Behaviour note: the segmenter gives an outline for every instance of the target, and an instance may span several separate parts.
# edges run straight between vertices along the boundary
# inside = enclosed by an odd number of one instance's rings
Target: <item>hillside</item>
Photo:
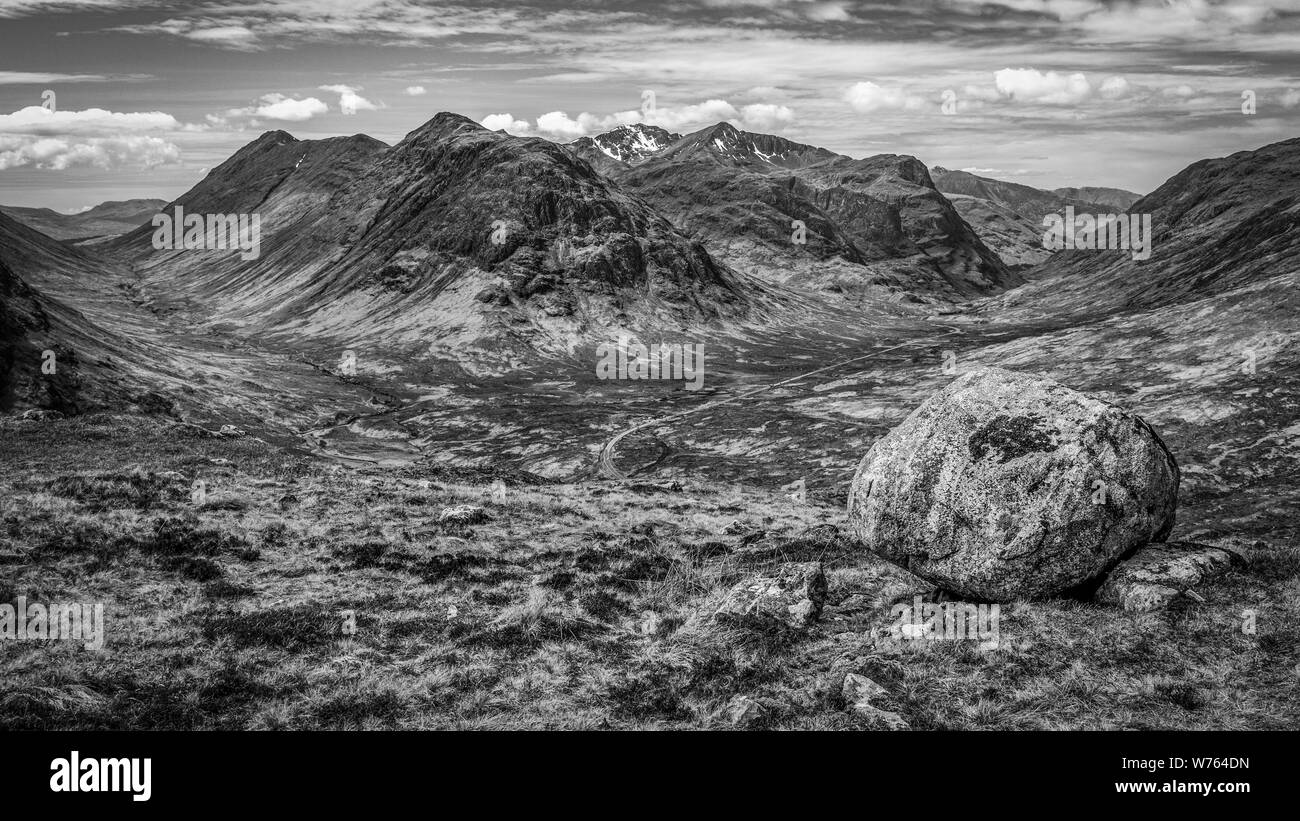
[[[724,122],[691,134],[637,162],[608,172],[618,183],[645,198],[731,266],[764,279],[847,296],[852,301],[942,302],[995,292],[1019,282],[934,187],[923,165],[912,157],[884,155],[857,160],[771,135],[743,132]]]
[[[191,213],[259,213],[262,233],[260,259],[246,260],[230,251],[153,251],[148,229],[140,229],[109,247],[138,268],[160,308],[196,310],[195,317],[314,340],[343,339],[347,344],[372,343],[418,356],[437,346],[471,359],[500,357],[536,346],[565,351],[583,337],[606,336],[622,326],[689,328],[745,315],[761,295],[638,198],[627,195],[564,148],[544,140],[513,137],[488,130],[459,115],[441,113],[391,148],[364,136],[302,142],[283,132],[269,132],[235,155],[173,204]]]
[[[5,214],[42,233],[59,240],[75,240],[120,235],[149,222],[153,215],[166,203],[162,199],[132,199],[123,201],[107,201],[77,214],[65,214],[44,208],[31,208],[0,205],[0,212]]]

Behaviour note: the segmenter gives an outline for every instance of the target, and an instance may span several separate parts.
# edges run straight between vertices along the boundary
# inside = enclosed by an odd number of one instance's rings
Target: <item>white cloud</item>
[[[481,121],[481,125],[490,130],[495,131],[504,130],[510,133],[520,135],[526,134],[531,130],[528,121],[515,120],[510,113],[490,114]]]
[[[0,85],[39,84],[60,83],[105,82],[109,80],[108,76],[97,74],[70,74],[46,72],[0,71]],[[1,7],[4,0],[0,0]]]
[[[0,134],[17,134],[51,136],[80,135],[102,136],[109,134],[180,130],[181,125],[175,118],[160,111],[123,113],[94,108],[79,111],[69,110],[50,111],[40,106],[28,106],[10,114],[0,115]]]
[[[1292,88],[1283,93],[1280,99],[1280,104],[1285,108],[1289,109],[1297,107],[1300,103],[1300,89]]]
[[[740,111],[741,120],[746,128],[764,130],[778,130],[790,124],[794,118],[794,112],[788,106],[772,104],[750,104],[742,107]]]
[[[1096,84],[1082,72],[1064,73],[1053,71],[1044,72],[1031,68],[1005,69],[994,72],[994,89],[1001,98],[1018,102],[1037,103],[1047,105],[1077,105],[1095,97],[1112,100],[1129,96],[1133,88],[1124,76],[1111,76]],[[988,98],[986,93],[976,92],[974,96]],[[968,86],[967,92],[975,91]]]
[[[843,97],[857,113],[867,113],[882,110],[890,110],[917,109],[926,104],[922,98],[906,93],[903,89],[883,87],[871,81],[857,82],[845,92]]]
[[[420,96],[427,93],[425,87],[418,85],[405,87],[404,93],[409,96]]]
[[[335,92],[341,96],[339,104],[341,111],[344,115],[354,115],[360,110],[378,110],[378,105],[360,96],[357,92],[362,89],[342,84],[338,85],[321,85],[320,90]]]
[[[1124,77],[1120,76],[1113,76],[1108,78],[1102,83],[1098,89],[1098,94],[1105,99],[1118,99],[1127,96],[1131,90],[1130,85]]]
[[[328,105],[315,97],[301,98],[291,98],[279,93],[273,92],[262,95],[255,104],[242,108],[228,109],[222,117],[209,116],[208,121],[214,124],[222,124],[226,119],[245,120],[266,119],[287,122],[304,122],[329,111]]]
[[[683,106],[660,106],[646,110],[629,110],[602,115],[583,112],[573,117],[562,111],[552,111],[538,117],[533,125],[508,113],[491,114],[480,123],[491,130],[502,130],[521,136],[542,136],[553,140],[568,141],[605,132],[622,125],[638,124],[655,125],[671,131],[695,130],[721,121],[727,121],[740,128],[750,130],[779,130],[793,122],[796,113],[785,105],[755,103],[738,107],[724,100],[714,99]]]
[[[1053,71],[1044,73],[1032,68],[1018,69],[1005,68],[994,73],[995,88],[1003,97],[1022,102],[1034,102],[1056,105],[1076,104],[1092,96],[1094,90],[1083,73],[1064,74]]]
[[[131,166],[147,168],[180,161],[180,149],[160,137],[132,135],[98,138],[67,138],[0,135],[0,170],[24,166],[32,166],[43,169],[62,170],[75,167],[93,167],[108,169]]]

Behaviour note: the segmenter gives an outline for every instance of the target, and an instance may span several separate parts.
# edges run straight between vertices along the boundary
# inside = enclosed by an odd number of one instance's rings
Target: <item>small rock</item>
[[[228,467],[233,466],[233,462],[224,458],[209,458],[208,462],[213,465],[223,467]]]
[[[443,509],[439,515],[438,524],[448,524],[460,526],[477,524],[487,520],[488,516],[484,508],[478,506],[465,504]]]
[[[222,426],[218,432],[219,436],[230,438],[236,438],[245,436],[246,432],[236,426],[227,424]]]
[[[65,418],[63,413],[56,410],[34,409],[29,409],[22,414],[21,419],[25,421],[37,421],[42,422],[59,420]]]
[[[175,471],[166,471],[157,474],[158,478],[171,482],[186,482],[187,478],[182,473]]]
[[[758,700],[747,696],[738,696],[731,701],[726,710],[728,718],[734,726],[743,727],[752,727],[762,722],[769,714],[769,708]]]
[[[888,694],[886,689],[866,676],[855,673],[848,673],[844,678],[841,688],[841,692],[846,701],[852,706],[865,705],[870,705],[871,701]]]
[[[778,622],[797,628],[805,627],[817,621],[821,613],[826,598],[827,584],[821,562],[792,562],[780,565],[771,575],[755,576],[734,586],[714,615],[715,621],[746,623],[757,626]]]
[[[1120,606],[1127,611],[1146,612],[1165,608],[1179,595],[1193,595],[1196,585],[1223,575],[1234,566],[1245,564],[1240,552],[1225,548],[1189,542],[1171,542],[1145,546],[1115,568],[1097,592],[1096,599],[1100,603]]]
[[[884,725],[887,730],[905,730],[910,728],[906,720],[896,713],[877,708],[868,704],[858,704],[853,706],[853,711],[857,714],[873,721]]]

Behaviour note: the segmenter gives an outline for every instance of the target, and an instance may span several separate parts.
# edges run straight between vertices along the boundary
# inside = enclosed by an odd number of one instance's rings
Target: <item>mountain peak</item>
[[[285,131],[277,129],[265,132],[250,144],[251,146],[264,145],[278,145],[296,142],[297,138]]]
[[[594,137],[582,137],[571,144],[580,154],[590,159],[593,151],[622,163],[635,164],[655,154],[681,139],[681,135],[669,132],[659,126],[638,123],[619,126]]]
[[[438,113],[424,124],[409,133],[403,138],[402,143],[408,143],[430,139],[443,139],[461,133],[467,133],[477,131],[493,134],[480,124],[469,118],[456,113],[443,111]]]

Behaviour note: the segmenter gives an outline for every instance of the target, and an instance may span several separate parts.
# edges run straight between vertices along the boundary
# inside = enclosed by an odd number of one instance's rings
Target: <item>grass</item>
[[[1135,615],[1068,599],[1004,605],[999,649],[952,641],[898,644],[885,640],[892,601],[909,599],[925,587],[860,551],[842,535],[842,505],[793,503],[786,495],[688,484],[679,492],[618,490],[599,482],[566,485],[512,478],[504,500],[494,498],[491,473],[420,475],[408,470],[342,470],[255,440],[178,437],[157,420],[95,416],[47,423],[0,423],[0,600],[103,601],[107,623],[105,647],[89,651],[76,642],[0,642],[0,728],[301,729],[730,728],[727,705],[744,695],[766,708],[754,727],[773,729],[874,729],[880,726],[845,703],[840,686],[846,673],[866,674],[889,692],[877,706],[901,715],[913,729],[1278,729],[1300,727],[1300,551],[1286,545],[1265,546],[1251,565],[1201,589],[1205,602],[1186,601],[1164,613]],[[806,631],[717,625],[709,616],[732,585],[785,561],[818,561],[826,566],[829,602],[820,623]],[[476,526],[440,526],[437,514],[458,503],[482,506],[489,516]],[[188,492],[194,479],[205,480],[208,497],[197,506]],[[1242,632],[1244,610],[1255,611],[1256,633]]]

